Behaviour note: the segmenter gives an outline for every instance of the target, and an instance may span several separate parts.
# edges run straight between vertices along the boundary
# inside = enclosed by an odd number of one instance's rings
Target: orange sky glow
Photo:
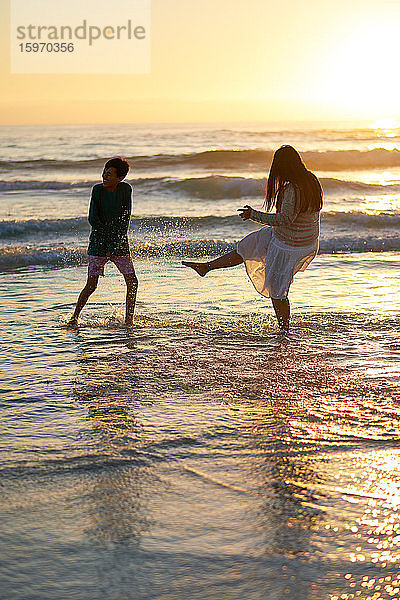
[[[20,75],[10,74],[9,29],[9,9],[7,0],[0,0],[1,20],[1,68],[2,84],[0,124],[76,123],[250,121],[313,121],[355,120],[376,122],[380,119],[400,120],[400,83],[396,69],[399,56],[400,2],[387,0],[314,0],[275,2],[268,0],[152,0],[151,59],[151,74]]]

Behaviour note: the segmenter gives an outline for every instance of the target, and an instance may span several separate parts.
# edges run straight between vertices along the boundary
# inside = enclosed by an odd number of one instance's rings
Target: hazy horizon
[[[358,0],[350,4],[344,0],[321,4],[315,0],[308,0],[300,4],[293,0],[280,4],[254,0],[244,3],[234,0],[204,0],[202,4],[180,0],[152,1],[151,30],[151,70],[149,74],[10,74],[10,31],[8,2],[0,0],[1,61],[0,68],[3,84],[0,124],[169,123],[239,122],[354,121],[374,122],[381,118],[400,119],[400,85],[393,65],[398,53],[396,44],[400,13],[400,4],[375,0]]]
[[[227,126],[238,127],[243,126],[276,128],[277,132],[283,130],[287,127],[297,129],[301,129],[305,127],[312,129],[324,128],[367,129],[394,129],[400,127],[400,123],[395,119],[389,119],[393,124],[389,126],[384,126],[380,125],[380,121],[386,121],[386,119],[365,120],[343,119],[332,119],[320,120],[306,119],[298,120],[300,119],[252,120],[224,120],[182,121],[102,121],[61,122],[33,123],[0,123],[0,128],[15,127],[26,127],[33,128],[38,127],[89,126],[102,126],[106,125],[115,126],[147,126],[152,127],[195,126],[200,128],[210,126]]]

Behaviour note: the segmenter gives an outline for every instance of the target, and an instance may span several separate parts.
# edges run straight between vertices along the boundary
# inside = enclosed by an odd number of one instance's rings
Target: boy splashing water
[[[106,162],[102,175],[103,183],[93,186],[88,219],[92,229],[89,241],[88,253],[89,261],[87,282],[80,294],[72,317],[68,324],[76,325],[81,311],[90,296],[97,287],[99,276],[104,276],[104,266],[108,261],[112,261],[124,277],[127,286],[126,303],[126,315],[125,322],[128,327],[132,326],[138,283],[130,254],[129,244],[127,235],[130,223],[132,203],[132,187],[127,183],[122,181],[128,173],[130,166],[125,159],[118,157]]]

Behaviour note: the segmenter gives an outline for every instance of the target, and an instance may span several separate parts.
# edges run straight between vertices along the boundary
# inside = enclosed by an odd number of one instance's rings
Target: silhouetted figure
[[[238,210],[243,220],[250,220],[268,225],[250,234],[237,243],[237,249],[206,263],[182,261],[183,265],[190,267],[203,277],[211,270],[235,266],[244,262],[249,277],[258,293],[271,299],[280,328],[285,333],[289,331],[290,309],[288,294],[294,275],[299,271],[304,271],[318,252],[320,212],[322,205],[322,189],[317,177],[306,168],[299,154],[292,146],[284,145],[275,152],[269,174],[266,191],[265,206],[267,212],[259,212],[247,205]],[[275,205],[276,213],[270,212]]]
[[[104,266],[109,261],[113,262],[124,277],[127,286],[126,303],[126,317],[125,322],[127,326],[132,326],[138,283],[130,254],[128,239],[127,235],[131,216],[132,202],[132,187],[127,183],[122,181],[128,173],[130,166],[125,159],[118,157],[106,162],[102,175],[103,183],[93,186],[88,219],[92,229],[90,236],[88,251],[89,258],[88,275],[86,284],[79,296],[74,313],[68,324],[76,325],[81,311],[90,296],[97,287],[99,276],[104,276]]]

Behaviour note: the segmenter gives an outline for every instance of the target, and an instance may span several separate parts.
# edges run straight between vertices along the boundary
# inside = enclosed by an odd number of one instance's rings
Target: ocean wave
[[[0,191],[21,191],[28,190],[26,191],[35,190],[61,190],[87,188],[92,187],[96,182],[82,181],[78,182],[43,180],[12,180],[8,181],[4,180],[0,180]]]
[[[278,129],[256,130],[245,129],[239,130],[224,129],[220,132],[226,135],[234,135],[239,136],[245,139],[254,138],[258,140],[262,138],[284,138],[288,144],[292,142],[289,140],[295,140],[297,144],[299,140],[303,140],[309,143],[311,139],[314,141],[333,142],[337,143],[338,141],[354,143],[357,142],[365,142],[376,143],[380,136],[375,128],[340,129],[328,129],[324,128],[320,129],[303,129],[282,128]],[[397,128],[395,133],[391,131],[390,137],[386,138],[392,143],[400,141],[399,129]],[[383,135],[384,139],[387,136]]]
[[[19,246],[17,247],[8,247],[0,249],[0,271],[5,272],[32,266],[52,267],[56,266],[60,267],[64,267],[82,264],[86,261],[86,249],[80,248],[67,248],[63,247],[47,248],[41,248],[33,246]]]
[[[232,177],[216,175],[206,177],[196,177],[166,182],[167,189],[183,194],[190,197],[195,197],[205,199],[212,199],[252,197],[256,197],[263,196],[265,187],[266,180],[240,177]]]
[[[371,214],[355,211],[349,212],[323,212],[321,216],[321,222],[330,226],[344,226],[357,232],[361,229],[389,229],[393,228],[398,230],[400,226],[400,213],[379,213]]]
[[[255,149],[235,150],[225,149],[177,154],[168,154],[144,155],[127,158],[133,168],[139,171],[145,169],[178,167],[193,167],[211,170],[220,168],[227,169],[244,168],[248,169],[267,170],[272,160],[273,152],[269,150]],[[370,169],[393,167],[400,167],[400,151],[396,149],[375,148],[371,150],[345,150],[305,151],[301,153],[304,160],[309,168],[322,171]],[[79,172],[89,169],[101,170],[108,157],[85,160],[55,160],[43,159],[16,161],[0,161],[0,171],[6,171],[21,169],[34,171],[43,170],[73,170]]]
[[[248,196],[257,196],[262,195],[265,187],[265,179],[256,179],[241,177],[233,177],[213,175],[206,177],[196,177],[181,179],[164,177],[127,179],[137,192],[173,193],[188,196],[208,199],[229,198],[238,198]],[[89,189],[99,182],[85,180],[80,182],[74,181],[61,181],[42,179],[44,180],[0,180],[0,191],[60,190],[79,189]]]
[[[127,179],[137,192],[175,193],[187,196],[209,199],[228,198],[238,198],[248,196],[258,196],[263,194],[266,179],[254,179],[242,177],[233,177],[212,175],[207,177],[196,177],[181,179],[163,177],[147,178],[141,178],[134,180]],[[0,191],[49,190],[89,189],[99,182],[95,181],[87,181],[76,182],[49,180],[0,180]]]
[[[28,267],[66,267],[85,264],[87,262],[86,247],[39,247],[33,246],[19,246],[0,248],[0,272],[6,272]],[[236,240],[204,239],[198,240],[184,240],[161,244],[143,243],[131,244],[131,250],[133,258],[148,258],[177,259],[187,257],[200,259],[210,256],[216,256],[236,249]],[[372,236],[355,238],[353,235],[321,238],[319,253],[324,254],[375,252],[400,251],[400,236],[380,237]]]
[[[340,192],[343,194],[360,194],[364,195],[387,194],[393,194],[400,193],[400,184],[395,183],[388,184],[368,183],[359,181],[343,180],[332,178],[320,178],[321,184],[325,193],[329,193],[332,194]]]
[[[319,246],[319,254],[355,253],[372,252],[379,252],[400,251],[400,237],[396,236],[390,237],[362,236],[356,237],[353,235],[348,235],[346,236],[342,236],[326,238],[321,238]]]
[[[32,219],[21,221],[16,220],[0,221],[0,237],[3,239],[19,237],[23,237],[29,235],[41,235],[51,233],[57,234],[79,232],[89,230],[87,218],[82,218],[61,219]]]
[[[52,267],[65,267],[85,264],[87,260],[86,247],[71,248],[65,247],[56,247],[17,246],[0,248],[0,272],[5,272],[33,266]],[[131,245],[132,256],[139,258],[152,258],[181,257],[186,256],[199,257],[227,252],[235,247],[235,243],[219,240],[188,240],[180,242],[175,242],[157,245],[148,243],[136,244]]]
[[[258,178],[217,175],[202,177],[176,178],[166,177],[140,178],[133,180],[126,180],[132,185],[137,194],[146,194],[150,193],[159,195],[168,194],[173,194],[200,199],[237,199],[249,197],[259,198],[264,196],[266,183],[266,178]],[[364,195],[385,194],[393,194],[400,193],[400,184],[393,183],[389,184],[367,183],[359,181],[349,181],[332,178],[319,178],[325,194],[360,194]],[[89,190],[99,181],[81,181],[25,180],[16,180],[10,181],[0,180],[0,191],[58,190],[85,189]]]
[[[33,179],[0,180],[0,191],[4,191],[57,190],[82,189],[90,190],[95,185],[100,183],[99,179],[95,180],[68,181],[68,180],[61,181],[57,180],[41,179],[35,180]],[[134,180],[129,179],[125,180],[136,188],[153,189],[166,189],[171,180],[165,177],[157,177],[153,178],[138,178]]]
[[[130,230],[132,234],[139,234],[149,232],[161,232],[183,230],[198,231],[241,226],[241,222],[238,215],[218,216],[210,215],[197,217],[177,216],[145,216],[132,218]],[[31,219],[22,221],[14,220],[8,220],[0,221],[0,238],[4,240],[9,239],[28,237],[37,237],[49,235],[73,235],[81,233],[85,234],[89,233],[90,227],[86,217],[76,217],[78,218],[54,219]],[[353,212],[323,212],[321,216],[322,225],[333,227],[337,226],[346,227],[357,232],[361,229],[400,229],[400,213],[381,213],[371,214],[355,211]]]
[[[9,239],[33,236],[45,236],[49,234],[56,234],[61,235],[65,234],[88,233],[90,229],[87,217],[79,217],[75,218],[53,219],[4,220],[0,222],[0,239]],[[239,221],[237,216],[218,217],[212,216],[196,217],[174,216],[145,216],[141,217],[132,217],[130,228],[131,232],[152,231],[157,231],[164,232],[168,230],[208,228],[217,225],[225,224],[229,225]]]
[[[191,197],[203,199],[237,199],[249,197],[256,198],[261,198],[265,195],[266,178],[231,177],[219,175],[212,175],[207,177],[196,177],[179,180],[171,180],[159,182],[159,190],[167,189]],[[367,195],[400,193],[400,184],[382,184],[343,180],[332,178],[319,178],[325,194],[358,194]],[[152,180],[152,185],[157,185],[158,181]]]

